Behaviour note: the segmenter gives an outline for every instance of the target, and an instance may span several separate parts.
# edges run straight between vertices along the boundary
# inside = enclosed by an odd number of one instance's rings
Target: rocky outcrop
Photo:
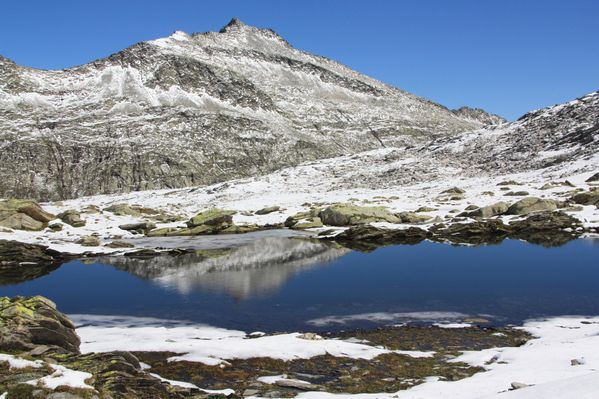
[[[0,227],[22,230],[40,230],[47,226],[47,223],[55,218],[55,216],[45,211],[35,202],[27,200],[13,200],[0,201]]]
[[[61,353],[79,353],[80,339],[75,332],[75,328],[71,321],[63,314],[56,310],[56,305],[48,299],[38,296],[32,297],[0,298],[0,352],[30,351],[42,345],[52,348]]]
[[[59,264],[64,261],[73,258],[73,255],[67,254],[52,250],[45,246],[34,244],[29,244],[11,240],[0,240],[0,268],[18,267],[22,264]]]
[[[43,297],[0,297],[0,352],[8,352],[14,354],[15,358],[25,363],[21,356],[36,360],[36,367],[11,368],[7,363],[0,361],[0,391],[8,393],[8,398],[46,398],[77,399],[102,398],[125,399],[148,398],[168,399],[173,398],[204,398],[208,396],[197,389],[180,388],[166,383],[144,371],[138,359],[130,353],[119,351],[103,353],[79,354],[80,340],[76,333],[74,324],[63,314],[58,311],[54,303]],[[84,381],[91,388],[72,388],[67,385],[62,385],[53,389],[42,384],[27,384],[26,381],[36,380],[48,375],[62,373],[58,367],[89,373],[90,377]]]

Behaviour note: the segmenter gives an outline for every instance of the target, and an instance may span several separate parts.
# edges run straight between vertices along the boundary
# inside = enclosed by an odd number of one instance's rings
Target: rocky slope
[[[235,18],[219,32],[192,34],[177,32],[170,37],[137,44],[107,58],[66,70],[39,70],[20,66],[0,56],[0,197],[28,197],[47,200],[65,199],[86,195],[209,184],[233,178],[263,174],[285,166],[378,148],[416,144],[497,123],[498,119],[479,110],[450,110],[360,74],[336,62],[295,49],[273,31],[247,26]]]

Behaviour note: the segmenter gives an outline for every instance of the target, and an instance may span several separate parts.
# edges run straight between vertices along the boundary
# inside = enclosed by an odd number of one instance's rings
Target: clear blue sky
[[[311,0],[293,1],[248,0],[226,1],[156,0],[48,1],[2,1],[0,8],[0,54],[24,65],[42,68],[62,68],[84,63],[106,56],[137,42],[169,35],[175,30],[198,32],[221,29],[234,15],[249,24],[273,29],[298,48],[337,60],[359,71],[406,90],[453,108],[465,105],[480,107],[513,120],[529,110],[566,101],[599,89],[599,1],[595,0],[468,0],[383,1],[379,0]]]

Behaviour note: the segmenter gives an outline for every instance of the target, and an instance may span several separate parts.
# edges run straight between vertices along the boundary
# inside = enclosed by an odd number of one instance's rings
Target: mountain
[[[176,32],[169,37],[137,44],[107,58],[64,70],[41,70],[20,66],[0,56],[0,197],[26,197],[44,200],[59,200],[87,195],[212,184],[234,178],[254,176],[307,161],[352,154],[378,148],[418,145],[501,122],[498,118],[477,110],[451,110],[358,73],[334,61],[297,50],[273,31],[249,26],[234,19],[220,31],[195,34]]]

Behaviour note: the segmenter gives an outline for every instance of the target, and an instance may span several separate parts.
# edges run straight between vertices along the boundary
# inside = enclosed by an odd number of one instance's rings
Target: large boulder
[[[351,204],[336,204],[323,209],[318,215],[323,224],[333,226],[344,226],[359,225],[374,222],[378,222],[401,223],[401,219],[384,207],[379,206],[373,207],[362,207]]]
[[[232,224],[232,217],[237,211],[218,209],[220,208],[213,208],[199,213],[193,217],[187,222],[187,226],[191,228],[204,225],[209,226],[213,226],[224,225],[228,226]]]
[[[308,211],[303,212],[299,212],[294,215],[288,217],[284,222],[284,226],[293,229],[299,230],[303,230],[313,228],[318,228],[323,227],[322,221],[318,215],[320,210],[315,208]]]
[[[101,244],[99,238],[95,236],[91,235],[87,235],[89,236],[84,236],[80,238],[77,242],[79,244],[83,246],[89,247],[93,247],[98,246]]]
[[[12,229],[23,230],[35,231],[42,230],[46,225],[42,222],[38,221],[23,213],[15,213],[10,215],[2,220],[0,220],[0,226],[3,227]]]
[[[66,223],[74,227],[81,227],[85,226],[86,222],[85,221],[81,219],[81,216],[79,212],[74,210],[67,210],[56,216],[65,223]]]
[[[508,209],[506,213],[512,215],[526,215],[534,212],[549,211],[553,211],[557,209],[557,204],[554,200],[537,198],[538,197],[528,197],[522,199],[511,205]]]
[[[256,211],[255,214],[258,215],[264,215],[275,212],[280,210],[280,207],[278,206],[269,206]]]
[[[27,200],[18,200],[12,199],[10,200],[0,201],[0,226],[14,229],[27,230],[40,230],[44,228],[48,222],[54,219],[54,215],[45,211],[36,202]]]
[[[594,205],[599,207],[599,190],[592,190],[590,191],[576,194],[570,199],[575,203],[583,205]]]
[[[587,179],[585,182],[590,183],[594,183],[599,182],[599,172],[597,173],[596,173]]]
[[[140,210],[129,205],[124,203],[117,204],[113,204],[108,207],[103,209],[103,211],[107,211],[112,213],[118,216],[132,216],[136,217],[141,215]]]
[[[494,216],[501,215],[507,212],[509,208],[508,204],[504,202],[497,202],[497,203],[490,205],[482,207],[469,211],[461,213],[459,216],[462,216],[474,218],[489,218]]]
[[[70,256],[54,250],[52,250],[45,246],[34,244],[30,244],[9,240],[0,240],[0,270],[4,266],[16,266],[22,263],[33,263],[37,264],[48,263],[58,263]]]
[[[401,223],[412,224],[420,224],[425,223],[431,220],[433,216],[427,215],[423,215],[413,212],[401,212],[395,215],[401,220]]]
[[[79,353],[80,340],[75,331],[75,326],[65,315],[56,310],[56,306],[51,300],[38,296],[33,297],[18,297],[12,298],[0,297],[0,352],[30,351],[41,345],[51,347],[62,353]]]
[[[119,228],[126,231],[131,231],[137,233],[146,233],[156,228],[156,224],[152,222],[147,221],[143,221],[141,222],[119,225]]]

